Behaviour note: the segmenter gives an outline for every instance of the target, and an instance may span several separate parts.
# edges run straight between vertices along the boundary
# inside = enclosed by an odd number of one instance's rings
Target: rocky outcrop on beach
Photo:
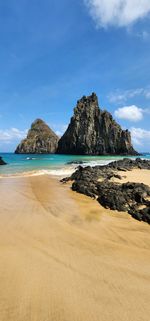
[[[6,165],[7,164],[2,158],[1,156],[0,158],[0,165]]]
[[[90,96],[84,96],[77,102],[77,106],[74,110],[74,114],[66,131],[59,141],[58,146],[57,153],[62,154],[94,155],[108,155],[106,154],[115,155],[137,155],[137,153],[132,146],[130,132],[127,130],[123,130],[116,122],[108,111],[104,110],[104,111],[99,108],[98,99],[95,93]]]
[[[137,183],[129,182],[121,184],[114,183],[107,181],[103,181],[102,183],[98,183],[97,185],[98,201],[103,207],[108,208],[115,210],[127,212],[133,216],[135,218],[141,221],[142,220],[150,224],[150,217],[149,212],[150,206],[150,202],[147,197],[150,197],[150,187],[146,185],[141,183]],[[140,205],[145,206],[144,211],[140,209]]]
[[[107,165],[101,166],[90,167],[90,166],[84,168],[81,166],[73,173],[71,177],[62,180],[62,182],[73,181],[72,185],[72,189],[75,191],[97,199],[97,200],[103,207],[108,208],[115,210],[128,212],[133,217],[140,221],[144,221],[150,224],[150,187],[144,184],[131,182],[121,184],[122,177],[118,174],[118,170],[124,172],[134,169],[146,169],[150,170],[150,161],[138,158],[134,160],[127,158],[121,160],[113,162]],[[110,179],[117,178],[119,181],[119,183],[114,182]]]
[[[32,123],[31,128],[28,133],[26,138],[23,140],[21,142],[18,146],[15,152],[17,154],[44,154],[55,153],[58,145],[58,140],[59,140],[58,136],[54,133],[44,121],[40,119],[37,119]]]

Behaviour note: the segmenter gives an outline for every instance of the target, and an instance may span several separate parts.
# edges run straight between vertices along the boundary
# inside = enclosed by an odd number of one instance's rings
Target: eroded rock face
[[[116,184],[111,182],[105,181],[103,183],[99,183],[97,186],[98,194],[99,195],[97,200],[98,200],[100,204],[106,208],[109,208],[113,210],[124,211],[128,212],[130,214],[135,218],[141,221],[142,220],[150,224],[150,216],[149,212],[150,206],[150,201],[146,198],[149,198],[150,194],[150,187],[144,184],[140,183],[134,183],[130,182],[122,184]],[[142,211],[139,206],[145,206]]]
[[[1,156],[0,158],[0,165],[6,165],[7,164],[2,158]]]
[[[108,154],[115,155],[113,154],[133,155],[137,154],[133,147],[131,143],[131,138],[130,134],[128,130],[122,130],[120,126],[115,121],[112,116],[109,112],[100,110],[98,103],[98,99],[95,93],[88,97],[84,96],[77,102],[77,106],[74,110],[74,114],[66,131],[60,140],[58,146],[57,153],[64,154],[96,155],[104,155]]]
[[[32,123],[31,128],[28,133],[26,138],[19,144],[15,152],[15,153],[20,154],[42,154],[55,153],[58,145],[58,140],[59,140],[58,136],[54,133],[44,121],[40,119],[38,119]]]
[[[136,168],[141,169],[145,169],[150,170],[150,161],[138,158],[134,160],[127,158],[122,160],[116,161],[104,166],[98,166],[92,167],[88,166],[84,168],[81,166],[68,178],[63,179],[62,182],[65,182],[70,180],[73,181],[72,186],[72,190],[80,193],[84,194],[93,198],[97,198],[98,202],[104,207],[109,209],[128,212],[133,217],[140,221],[144,221],[150,224],[150,187],[144,184],[131,182],[121,184],[122,177],[118,174],[120,170],[124,172]],[[119,183],[115,183],[110,180],[114,177],[120,179]],[[141,209],[141,205],[144,207]]]

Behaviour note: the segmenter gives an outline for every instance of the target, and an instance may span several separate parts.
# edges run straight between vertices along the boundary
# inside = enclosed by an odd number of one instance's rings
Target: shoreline
[[[13,174],[2,174],[0,175],[0,179],[7,178],[20,178],[27,177],[42,176],[47,175],[55,178],[60,177],[60,179],[71,175],[75,172],[76,168],[74,167],[73,167],[69,169],[66,167],[64,167],[60,169],[41,169],[28,171],[15,173]]]
[[[61,176],[62,178],[71,175],[80,165],[84,167],[89,166],[95,167],[96,166],[104,166],[115,160],[123,159],[124,158],[118,155],[113,157],[114,156],[109,156],[105,157],[101,156],[84,156],[60,155],[35,155],[34,159],[30,159],[30,157],[22,157],[25,155],[18,155],[14,154],[6,153],[6,157],[3,156],[8,165],[0,167],[0,178],[5,177],[12,177],[17,176],[15,177],[29,176],[49,174],[53,176]],[[142,159],[148,159],[147,155],[143,155]],[[135,157],[130,158],[135,160]],[[125,157],[128,158],[130,157]]]
[[[74,174],[78,167],[68,170],[66,167],[66,172],[64,168],[63,169],[59,171],[60,170],[33,170],[25,172],[10,174],[6,174],[0,175],[0,179],[22,178],[26,178],[42,176],[47,176],[53,179],[58,179],[58,181],[59,181],[68,177],[69,179],[70,175]],[[118,170],[117,169],[117,174],[121,176],[121,180],[116,178],[112,178],[111,181],[113,182],[120,183],[133,182],[138,183],[142,183],[150,186],[150,171],[147,169],[139,169],[135,168],[131,170],[128,170],[125,172]],[[56,172],[58,171],[58,175],[49,172]]]

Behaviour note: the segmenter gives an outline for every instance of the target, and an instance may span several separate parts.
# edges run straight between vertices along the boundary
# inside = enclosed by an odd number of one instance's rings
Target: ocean
[[[42,175],[47,174],[57,176],[66,176],[71,174],[79,164],[81,161],[82,166],[86,166],[91,165],[89,166],[104,165],[109,163],[109,162],[123,158],[125,157],[120,156],[87,156],[67,155],[45,154],[47,155],[39,154],[24,154],[4,153],[0,153],[2,157],[7,164],[4,166],[0,166],[0,176],[29,175]],[[150,159],[150,154],[145,153],[140,156],[141,158]],[[129,158],[135,159],[135,157],[131,157]]]

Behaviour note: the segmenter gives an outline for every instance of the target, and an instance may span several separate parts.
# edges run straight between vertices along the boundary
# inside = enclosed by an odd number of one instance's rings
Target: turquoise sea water
[[[61,176],[69,174],[79,165],[75,164],[68,164],[66,163],[80,161],[84,162],[83,166],[91,165],[92,166],[99,165],[103,165],[108,163],[111,161],[124,158],[120,156],[88,156],[66,155],[58,155],[54,154],[44,155],[33,155],[29,154],[23,155],[18,155],[11,153],[0,153],[0,156],[6,161],[7,165],[3,166],[0,166],[0,175],[11,175],[27,173],[40,174],[44,174],[59,175]],[[140,157],[150,159],[150,154],[144,154]]]

